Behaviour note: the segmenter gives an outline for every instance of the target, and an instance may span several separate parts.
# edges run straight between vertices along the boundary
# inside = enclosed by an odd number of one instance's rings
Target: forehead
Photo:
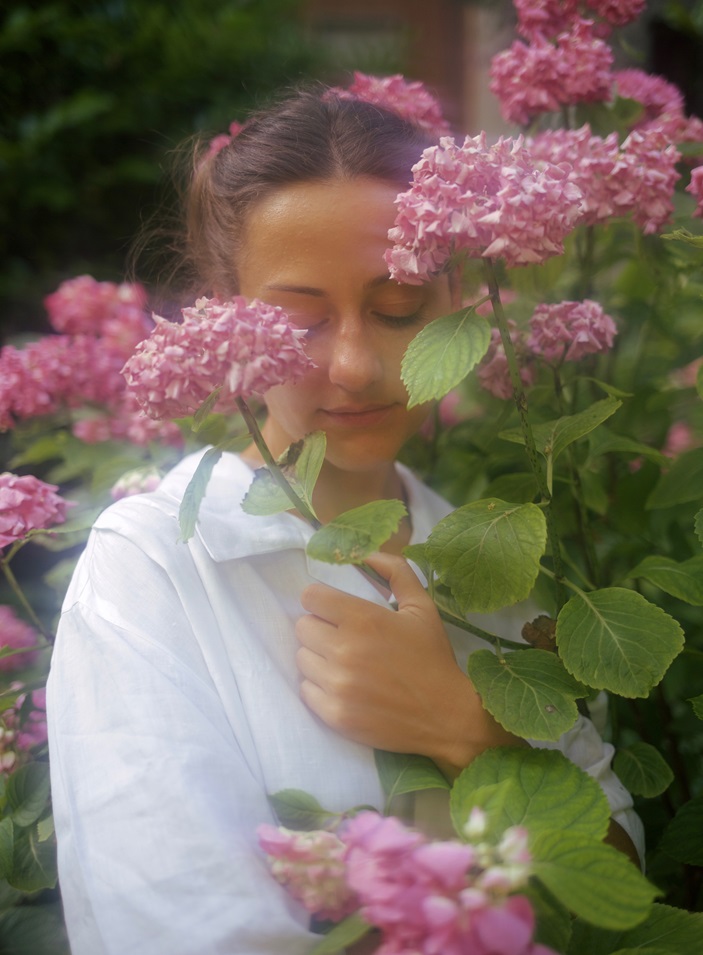
[[[380,274],[388,271],[382,255],[389,246],[388,231],[394,224],[396,208],[394,203],[398,190],[393,184],[371,179],[355,179],[316,183],[300,183],[284,187],[263,198],[248,213],[239,265],[242,290],[247,295],[245,285],[280,281],[292,271],[315,272],[323,270]]]

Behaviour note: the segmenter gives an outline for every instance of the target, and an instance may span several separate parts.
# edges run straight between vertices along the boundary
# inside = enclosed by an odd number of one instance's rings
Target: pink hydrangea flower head
[[[530,335],[526,346],[534,353],[541,356],[550,363],[559,363],[563,361],[577,361],[588,355],[608,351],[612,346],[617,330],[614,322],[597,302],[588,299],[581,302],[567,301],[555,304],[542,304],[537,306],[530,321]]]
[[[462,251],[472,257],[502,258],[508,266],[539,263],[563,251],[563,239],[573,228],[580,214],[582,193],[568,178],[568,169],[541,160],[536,162],[522,139],[501,139],[489,147],[485,132],[474,138],[467,137],[461,146],[450,138],[442,138],[439,145],[425,150],[421,159],[413,168],[414,180],[409,189],[397,197],[398,215],[388,237],[395,245],[385,254],[391,276],[400,282],[419,284],[433,277],[455,252]]]
[[[517,15],[517,30],[523,36],[529,39],[539,36],[548,39],[569,29],[570,25],[577,16],[579,5],[578,0],[514,0],[514,5]]]
[[[641,122],[645,122],[657,118],[665,113],[682,113],[684,106],[683,96],[679,89],[673,84],[661,77],[636,68],[628,68],[614,72],[613,77],[617,93],[621,97],[634,100],[644,106],[644,115]]]
[[[8,689],[18,693],[14,704],[0,713],[0,771],[7,774],[13,772],[30,760],[29,751],[36,747],[45,745],[47,740],[45,689],[31,692],[29,713],[25,717],[27,694],[22,683],[13,682]]]
[[[57,290],[44,299],[50,323],[56,331],[66,334],[102,334],[105,326],[122,320],[133,324],[137,316],[143,323],[145,319],[146,293],[141,285],[130,283],[99,282],[87,274],[62,282]]]
[[[19,476],[9,472],[0,474],[0,548],[22,539],[32,530],[48,528],[65,521],[67,508],[75,503],[66,501],[57,494],[57,486],[45,483],[32,475]]]
[[[218,134],[209,141],[207,153],[207,158],[211,158],[217,155],[223,149],[229,145],[243,129],[245,125],[233,120],[229,125],[229,130],[227,134]]]
[[[430,135],[438,139],[450,132],[448,121],[444,119],[439,101],[429,92],[423,83],[416,81],[408,81],[400,74],[384,77],[370,75],[355,71],[353,82],[346,88],[332,87],[325,96],[333,95],[343,99],[355,99],[385,108],[422,129]]]
[[[690,193],[696,201],[697,205],[693,215],[698,217],[703,218],[703,165],[692,169],[690,181],[685,190]]]
[[[272,874],[280,884],[310,912],[316,914],[319,918],[337,921],[354,911],[358,905],[355,895],[345,882],[344,843],[334,833],[323,830],[304,832],[294,832],[282,827],[276,827],[264,824],[258,827],[257,832],[260,846],[267,855]]]
[[[681,421],[673,423],[668,431],[662,453],[669,457],[674,458],[687,451],[699,446],[700,444],[692,428],[687,422]]]
[[[669,220],[673,212],[672,199],[676,183],[681,176],[676,167],[681,157],[680,153],[670,141],[665,130],[654,125],[645,129],[632,131],[622,145],[623,166],[615,172],[620,174],[623,188],[631,202],[631,213],[633,219],[646,235],[656,232]]]
[[[595,14],[612,26],[622,26],[635,20],[640,16],[646,4],[646,0],[586,0],[587,4]]]
[[[559,111],[562,107],[582,103],[607,101],[611,95],[613,54],[608,45],[594,33],[592,21],[576,18],[567,32],[559,33],[554,44],[537,34],[528,45],[518,40],[508,49],[500,52],[491,61],[489,87],[499,100],[504,119],[524,126],[541,113]]]
[[[156,326],[149,339],[141,343],[123,369],[130,390],[146,414],[155,419],[183,417],[194,413],[208,396],[218,387],[222,389],[215,410],[226,413],[236,410],[236,397],[246,398],[255,393],[262,394],[274,385],[301,377],[314,365],[303,350],[302,343],[306,331],[292,327],[281,309],[255,300],[249,303],[241,296],[223,304],[215,299],[200,299],[193,307],[183,309],[183,322],[178,324],[156,317]]]
[[[17,616],[10,606],[0,605],[0,648],[22,649],[36,646],[38,641],[37,631]],[[0,659],[0,672],[9,672],[32,665],[36,660],[37,654],[33,652],[25,652]]]
[[[38,689],[31,692],[31,701],[32,707],[27,717],[21,725],[17,735],[17,745],[20,750],[26,751],[38,746],[46,745],[47,739],[46,706],[46,689]],[[25,700],[18,700],[17,705],[18,710]]]

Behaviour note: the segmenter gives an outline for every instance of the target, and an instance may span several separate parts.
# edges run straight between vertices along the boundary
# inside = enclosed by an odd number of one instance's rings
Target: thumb
[[[399,556],[380,552],[375,552],[366,558],[365,563],[387,580],[388,585],[394,596],[398,605],[398,610],[426,610],[428,603],[434,605],[408,561]]]

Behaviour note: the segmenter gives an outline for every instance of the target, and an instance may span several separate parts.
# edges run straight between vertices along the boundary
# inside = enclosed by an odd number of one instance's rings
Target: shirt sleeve
[[[134,544],[113,534],[108,547],[94,534],[74,579],[60,625],[48,686],[50,763],[62,893],[72,955],[302,955],[320,938],[308,932],[308,916],[271,877],[256,841],[256,827],[263,822],[274,822],[264,793],[225,716],[221,702],[193,647],[193,665],[179,648],[189,646],[189,614],[164,571]]]

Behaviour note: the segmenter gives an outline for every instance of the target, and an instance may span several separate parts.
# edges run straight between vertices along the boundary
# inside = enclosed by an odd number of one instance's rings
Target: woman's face
[[[447,276],[420,286],[400,285],[390,279],[383,255],[388,246],[388,230],[394,225],[396,187],[381,180],[365,179],[297,184],[283,188],[258,202],[248,214],[243,250],[239,260],[240,294],[282,307],[297,326],[306,329],[305,349],[317,366],[301,380],[273,387],[265,396],[269,415],[263,432],[274,455],[280,455],[291,442],[316,429],[327,432],[327,462],[343,470],[360,471],[393,462],[403,443],[418,430],[429,410],[428,404],[407,410],[407,393],[400,377],[401,360],[409,342],[428,322],[452,310],[452,297]]]

